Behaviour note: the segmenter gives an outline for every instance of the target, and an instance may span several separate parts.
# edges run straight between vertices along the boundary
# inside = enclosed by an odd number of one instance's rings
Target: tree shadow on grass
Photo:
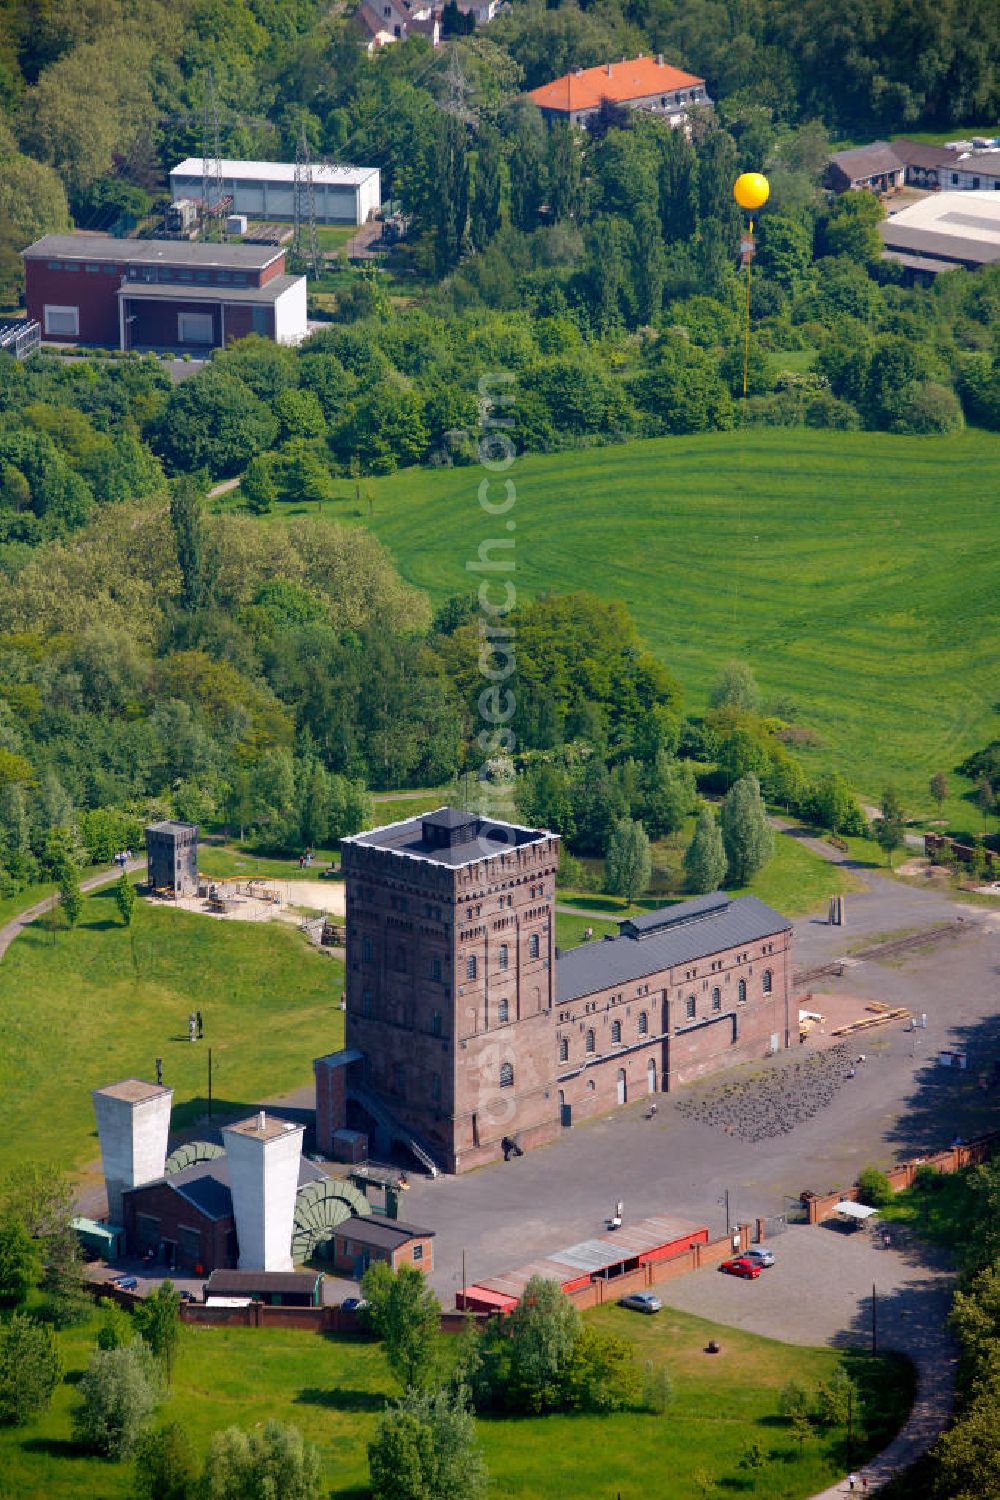
[[[72,1439],[35,1437],[24,1441],[19,1445],[24,1453],[42,1454],[48,1457],[60,1459],[78,1459],[90,1456],[84,1448]]]
[[[295,1398],[296,1403],[305,1404],[346,1412],[357,1412],[380,1413],[385,1409],[387,1398],[384,1393],[375,1392],[343,1387],[318,1388],[308,1387],[301,1390]]]

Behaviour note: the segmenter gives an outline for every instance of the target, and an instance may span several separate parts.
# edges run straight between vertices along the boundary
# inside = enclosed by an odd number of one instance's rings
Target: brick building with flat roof
[[[193,243],[173,240],[125,240],[97,234],[49,234],[27,247],[23,252],[27,311],[40,325],[43,339],[114,346],[124,350],[140,348],[214,348],[256,332],[280,343],[297,344],[307,336],[306,277],[286,274],[284,247],[274,245]]]
[[[335,1133],[350,1126],[372,1132],[380,1150],[405,1144],[422,1163],[457,1173],[507,1152],[545,1143],[574,1122],[711,1072],[777,1052],[799,1035],[792,997],[791,922],[754,897],[705,896],[622,922],[618,936],[557,954],[554,921],[559,836],[446,808],[342,840],[347,907],[346,1033],[344,1050],[315,1060],[318,1145],[332,1154]]]

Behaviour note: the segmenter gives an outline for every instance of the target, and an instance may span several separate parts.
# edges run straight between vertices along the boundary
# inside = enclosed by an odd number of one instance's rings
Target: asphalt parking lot
[[[804,919],[796,924],[796,963],[801,969],[844,956],[849,962],[842,980],[823,979],[822,984],[927,1014],[927,1029],[910,1032],[899,1022],[867,1033],[849,1049],[866,1058],[815,1113],[784,1133],[751,1141],[685,1112],[692,1102],[720,1087],[714,1080],[660,1098],[656,1119],[646,1120],[644,1102],[567,1132],[550,1147],[456,1178],[414,1179],[404,1211],[407,1220],[436,1229],[434,1287],[448,1306],[460,1284],[463,1250],[469,1282],[600,1232],[612,1203],[623,1199],[626,1221],[663,1211],[699,1221],[717,1235],[725,1228],[725,1191],[729,1191],[731,1219],[781,1215],[806,1187],[823,1192],[850,1184],[865,1164],[884,1165],[995,1126],[1000,1098],[977,1088],[977,1069],[1000,1055],[1000,1018],[996,1002],[1000,964],[1000,913],[957,902],[947,893],[917,890],[865,872],[870,890],[848,897],[848,927],[831,929],[824,920]],[[894,960],[854,962],[850,950],[963,916],[964,933]],[[809,1049],[805,1047],[738,1070],[725,1079],[778,1073],[778,1091],[809,1087],[794,1067]],[[970,1055],[966,1073],[937,1066],[938,1048],[963,1047]]]

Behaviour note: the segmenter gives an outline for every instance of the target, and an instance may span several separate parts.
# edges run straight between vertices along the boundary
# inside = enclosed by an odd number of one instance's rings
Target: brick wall
[[[921,1165],[945,1174],[952,1174],[969,1166],[980,1164],[988,1160],[1000,1146],[1000,1132],[980,1137],[971,1142],[919,1157],[891,1168],[885,1174],[893,1191],[898,1192],[911,1186]],[[806,1209],[809,1224],[817,1224],[834,1216],[837,1203],[841,1201],[859,1201],[859,1189],[855,1184],[845,1189],[821,1194],[809,1192],[803,1193],[802,1202]]]

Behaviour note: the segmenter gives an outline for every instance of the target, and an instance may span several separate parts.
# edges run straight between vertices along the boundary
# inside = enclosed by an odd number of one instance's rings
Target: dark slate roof
[[[174,820],[164,820],[146,827],[146,832],[181,833],[198,832],[198,825],[191,823]]]
[[[432,812],[342,839],[342,846],[357,845],[383,849],[399,855],[457,868],[552,836],[544,830],[532,829],[496,820],[487,819],[449,807],[443,807]],[[469,829],[468,836],[452,843],[446,840],[464,828]]]
[[[834,153],[831,158],[831,162],[840,168],[852,181],[861,180],[884,173],[897,172],[903,168],[903,163],[889,142],[879,140],[862,147]]]
[[[233,1210],[226,1158],[222,1156],[206,1161],[199,1161],[164,1179],[168,1186],[210,1219],[217,1220],[233,1216]],[[300,1160],[298,1188],[324,1177],[322,1171],[303,1156]]]
[[[271,1293],[313,1293],[322,1276],[321,1272],[272,1272],[224,1269],[217,1269],[210,1274],[206,1286],[206,1296],[246,1296],[255,1291]]]
[[[352,1216],[337,1226],[336,1233],[357,1243],[379,1248],[392,1250],[414,1238],[429,1238],[434,1236],[434,1230],[422,1228],[378,1215],[373,1214],[365,1217]]]
[[[48,259],[106,261],[119,264],[183,265],[203,268],[242,269],[262,270],[285,252],[283,247],[247,243],[229,244],[150,239],[146,240],[122,239],[96,234],[49,234],[27,247],[22,253],[27,257]]]
[[[721,891],[717,891],[628,919],[619,924],[621,934],[644,939],[652,933],[661,931],[667,927],[673,928],[692,921],[701,919],[712,912],[720,911],[731,903],[731,898]]]
[[[891,144],[892,149],[905,165],[923,169],[932,169],[957,161],[961,153],[953,148],[908,140],[904,138],[894,138]]]
[[[722,950],[763,939],[791,928],[791,922],[753,895],[730,899],[719,893],[723,899],[711,905],[711,898],[697,898],[665,910],[666,921],[659,930],[646,927],[636,936],[624,931],[617,938],[591,942],[561,953],[557,962],[557,1003],[561,1004],[591,993],[704,958]],[[662,913],[650,913],[654,919]]]

